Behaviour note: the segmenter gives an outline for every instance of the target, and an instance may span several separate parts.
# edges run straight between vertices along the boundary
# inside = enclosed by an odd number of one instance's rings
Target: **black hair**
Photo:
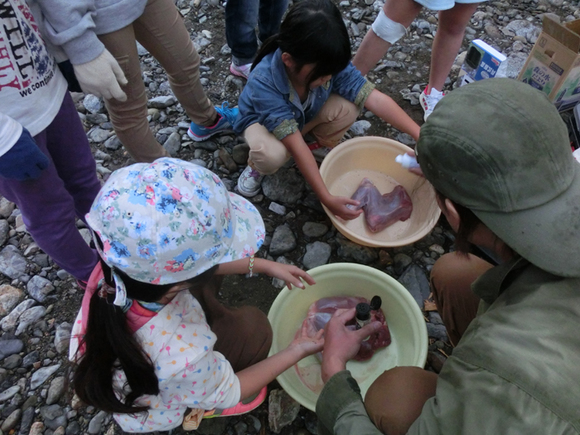
[[[459,219],[459,227],[456,233],[455,244],[456,250],[458,253],[466,255],[470,253],[471,243],[469,240],[472,235],[479,225],[485,225],[475,214],[472,210],[462,205],[450,200],[458,213]],[[501,250],[510,255],[519,255],[509,246],[504,241]],[[435,191],[442,207],[446,208],[445,201],[447,197],[438,191]],[[496,235],[496,242],[500,240]]]
[[[310,83],[319,78],[328,75],[335,75],[347,67],[351,57],[351,52],[349,36],[341,14],[335,4],[330,0],[302,0],[293,5],[282,22],[279,33],[272,36],[265,41],[252,65],[252,70],[267,55],[279,48],[291,55],[299,70],[306,64],[316,64],[308,79]]]
[[[79,347],[84,353],[74,371],[73,384],[76,393],[83,402],[108,412],[119,413],[134,413],[146,411],[148,407],[133,406],[133,402],[139,397],[145,394],[155,395],[159,393],[159,381],[155,373],[153,364],[128,327],[126,317],[121,307],[112,304],[113,294],[107,298],[100,297],[97,290],[91,298],[87,325],[84,337]],[[122,278],[129,298],[149,302],[155,302],[162,298],[175,284],[157,285],[136,281],[120,270],[113,270]],[[124,391],[130,391],[126,396],[124,402],[117,397],[113,385],[113,375],[117,369],[123,370],[126,376],[128,385],[124,385]],[[192,286],[203,286],[217,270],[218,265],[186,282]],[[111,269],[101,258],[101,264],[107,284],[114,288]]]

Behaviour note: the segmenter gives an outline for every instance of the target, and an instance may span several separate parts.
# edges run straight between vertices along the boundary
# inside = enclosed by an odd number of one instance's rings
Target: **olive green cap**
[[[422,171],[435,188],[451,200],[472,210],[479,219],[510,247],[533,264],[556,275],[568,277],[580,277],[580,166],[572,156],[567,129],[555,107],[543,93],[524,83],[504,78],[494,78],[473,83],[451,92],[440,101],[422,128],[417,146],[417,154]]]

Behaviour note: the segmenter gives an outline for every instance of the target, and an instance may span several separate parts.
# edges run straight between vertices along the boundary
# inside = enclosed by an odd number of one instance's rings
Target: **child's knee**
[[[269,175],[275,173],[279,168],[283,166],[290,157],[290,156],[283,144],[281,147],[274,147],[264,141],[259,141],[258,143],[251,146],[248,163],[262,175]]]

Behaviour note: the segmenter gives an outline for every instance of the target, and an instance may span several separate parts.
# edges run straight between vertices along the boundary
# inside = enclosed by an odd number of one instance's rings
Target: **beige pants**
[[[348,129],[355,121],[359,114],[357,106],[336,94],[332,94],[313,120],[306,124],[301,132],[303,134],[311,133],[321,146],[333,147],[338,144]],[[262,125],[256,123],[248,127],[244,132],[244,136],[250,148],[248,164],[261,174],[266,175],[275,173],[291,156],[284,144],[280,141]]]
[[[140,63],[135,40],[139,41],[159,62],[167,73],[172,90],[191,120],[196,123],[206,126],[213,124],[217,114],[211,102],[207,97],[199,79],[200,58],[195,49],[181,17],[172,0],[149,0],[143,14],[129,26],[111,33],[99,35],[99,38],[119,63],[129,83],[121,89],[127,94],[127,101],[123,102],[113,99],[105,101],[115,132],[126,149],[137,162],[150,162],[160,157],[168,156],[167,152],[157,141],[151,131],[147,119],[147,94],[141,75]]]
[[[389,435],[406,433],[411,425],[419,416],[426,401],[436,393],[437,374],[415,367],[397,367],[385,372],[374,381],[367,392],[365,399],[365,406],[370,418],[380,431]],[[457,344],[470,323],[476,315],[479,299],[471,290],[471,284],[481,275],[494,266],[473,255],[466,256],[455,253],[450,253],[441,257],[435,264],[431,273],[431,287],[438,310],[447,329],[451,341]]]

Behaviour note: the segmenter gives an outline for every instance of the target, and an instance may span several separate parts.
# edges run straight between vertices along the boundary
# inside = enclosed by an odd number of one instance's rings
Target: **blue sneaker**
[[[230,108],[228,102],[224,102],[221,107],[216,107],[219,118],[215,125],[207,127],[196,124],[192,122],[188,130],[188,136],[195,141],[203,141],[216,134],[232,130],[237,116],[239,112],[238,108]]]

